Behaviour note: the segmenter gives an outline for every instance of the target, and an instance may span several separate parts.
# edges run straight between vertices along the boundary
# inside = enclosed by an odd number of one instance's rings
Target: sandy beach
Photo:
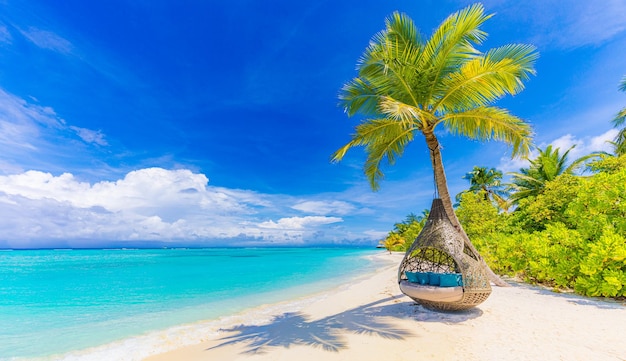
[[[247,321],[246,317],[234,317],[215,325],[213,330],[205,326],[205,333],[201,338],[196,331],[192,339],[179,332],[175,338],[163,338],[172,351],[149,357],[148,361],[201,360],[421,360],[626,360],[626,343],[623,332],[626,321],[626,304],[618,302],[610,302],[554,292],[540,288],[517,283],[508,288],[494,287],[492,295],[486,302],[471,310],[453,313],[436,312],[419,306],[399,291],[396,281],[397,262],[401,260],[401,254],[381,255],[396,262],[371,277],[348,284],[326,293],[284,305],[270,305],[256,312],[265,316],[263,320]]]

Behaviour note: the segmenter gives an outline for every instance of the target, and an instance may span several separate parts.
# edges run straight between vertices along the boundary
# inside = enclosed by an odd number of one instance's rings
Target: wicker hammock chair
[[[478,255],[473,253],[464,243],[462,236],[454,227],[446,215],[441,198],[435,198],[432,204],[430,214],[424,227],[412,245],[406,253],[398,271],[398,280],[401,291],[412,299],[426,307],[442,310],[462,310],[471,308],[485,301],[491,293],[491,286],[485,269]]]

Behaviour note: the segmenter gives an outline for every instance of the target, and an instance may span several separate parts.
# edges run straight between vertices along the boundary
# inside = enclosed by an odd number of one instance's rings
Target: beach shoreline
[[[213,360],[356,360],[545,360],[626,360],[626,346],[620,333],[626,321],[626,304],[564,293],[555,293],[545,288],[514,282],[508,288],[494,287],[493,293],[484,303],[473,309],[457,312],[439,312],[423,308],[401,293],[397,283],[397,268],[404,254],[382,252],[368,256],[377,266],[376,271],[369,270],[333,288],[276,303],[270,303],[218,318],[178,326],[43,360],[85,361],[97,360],[144,361]]]
[[[146,357],[145,361],[204,360],[381,360],[538,360],[626,360],[626,347],[621,331],[626,321],[626,306],[618,302],[609,302],[567,294],[559,294],[537,287],[516,283],[507,288],[494,287],[494,292],[486,302],[471,310],[452,313],[445,313],[425,309],[400,293],[396,279],[397,265],[402,257],[401,253],[376,255],[389,260],[389,265],[369,276],[329,291],[296,301],[264,306],[251,311],[256,315],[238,315],[222,319],[219,325],[215,323],[202,334],[181,332],[177,336],[162,339],[172,350]]]
[[[265,300],[260,302],[256,301],[250,302],[253,306],[228,314],[221,312],[221,316],[197,321],[185,322],[159,330],[155,330],[92,347],[73,350],[65,353],[42,357],[28,358],[28,360],[62,360],[66,361],[105,360],[133,361],[142,360],[153,355],[159,354],[195,344],[211,337],[217,337],[220,333],[219,329],[228,328],[235,324],[269,322],[275,314],[286,312],[296,312],[346,287],[345,281],[336,277],[329,279],[324,279],[294,287],[293,285],[281,290],[280,294],[276,291],[257,294],[257,300]],[[396,267],[400,255],[396,254],[395,258],[382,250],[352,257],[359,257],[369,262],[360,273],[349,275],[349,282],[358,282],[363,281],[389,267]]]

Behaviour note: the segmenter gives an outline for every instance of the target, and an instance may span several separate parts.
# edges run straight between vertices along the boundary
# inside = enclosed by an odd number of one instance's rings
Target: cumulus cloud
[[[553,147],[559,147],[563,152],[573,146],[576,146],[570,151],[569,155],[573,158],[577,158],[594,152],[612,152],[612,147],[609,142],[614,140],[619,130],[613,128],[597,136],[580,139],[568,134],[553,141]]]
[[[168,170],[160,168],[148,168],[130,172],[122,179],[92,183],[81,181],[68,172],[57,176],[45,172],[31,171],[0,177],[0,227],[3,231],[0,240],[15,248],[39,242],[83,240],[92,241],[183,241],[205,243],[213,241],[240,240],[289,244],[317,241],[344,240],[344,236],[330,232],[327,226],[344,221],[342,218],[319,216],[281,216],[281,212],[276,212],[279,206],[271,196],[244,190],[236,190],[209,186],[207,176],[187,170]]]
[[[538,148],[545,149],[548,145],[552,145],[553,149],[559,148],[561,154],[573,147],[568,155],[568,159],[572,160],[596,152],[611,152],[612,148],[608,142],[614,140],[618,131],[615,129],[611,129],[599,135],[581,138],[568,134],[555,139],[549,143],[541,143]],[[529,166],[529,162],[524,159],[517,159],[501,158],[500,163],[497,168],[504,172],[518,172],[520,168]],[[531,159],[535,158],[539,153],[535,150],[527,157]]]

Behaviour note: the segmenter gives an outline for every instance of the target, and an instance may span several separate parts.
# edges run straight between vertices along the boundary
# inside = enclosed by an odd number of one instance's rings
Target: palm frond
[[[622,128],[617,135],[614,141],[618,147],[626,145],[626,127],[624,128]]]
[[[398,157],[402,155],[405,147],[413,138],[414,129],[410,123],[403,122],[399,122],[393,119],[378,119],[368,120],[356,127],[356,133],[352,135],[352,140],[333,154],[332,161],[336,162],[342,159],[350,148],[358,146],[365,146],[366,158],[364,168],[364,172],[370,183],[372,189],[377,190],[379,181],[384,178],[384,174],[381,169],[381,164],[385,159],[387,164],[393,165]]]
[[[528,154],[530,150],[532,141],[532,133],[530,125],[519,118],[512,115],[506,110],[495,107],[479,107],[458,113],[447,113],[440,118],[448,130],[455,134],[462,135],[472,139],[483,140],[490,140],[492,139],[505,142],[513,147],[512,156],[524,156]]]
[[[358,65],[359,76],[374,86],[380,93],[414,105],[418,104],[412,85],[419,74],[415,65],[422,51],[421,38],[417,29],[410,18],[404,14],[395,13],[387,19],[387,29],[377,35],[371,40],[370,45],[361,59]]]
[[[379,111],[388,117],[398,121],[411,123],[416,129],[424,129],[428,126],[429,122],[434,122],[434,118],[432,114],[421,109],[421,108],[404,103],[390,97],[383,97],[379,106]]]
[[[422,41],[422,37],[418,29],[411,18],[406,14],[398,12],[394,12],[391,16],[386,19],[386,30],[388,39],[393,41],[396,40],[402,42],[403,47],[408,47],[413,46],[417,47],[421,46]]]
[[[379,96],[376,90],[372,85],[357,77],[345,84],[342,88],[339,96],[340,104],[344,109],[345,112],[350,116],[360,112],[366,115],[372,115],[377,113]]]
[[[434,99],[439,98],[436,85],[452,71],[458,68],[459,64],[480,54],[474,46],[483,42],[488,35],[479,28],[482,24],[492,16],[484,14],[484,7],[480,4],[473,4],[451,15],[437,28],[424,47],[424,54],[421,58],[420,69],[428,69],[431,82],[427,94],[427,98]]]
[[[508,186],[507,190],[510,194],[509,200],[511,204],[517,204],[522,199],[538,195],[543,189],[545,185],[545,179],[534,174],[536,172],[531,172],[531,169],[524,168],[517,172],[507,173],[512,176],[511,182]]]
[[[534,71],[533,65],[538,56],[533,46],[520,44],[510,44],[490,51],[485,55],[468,61],[461,65],[458,71],[450,73],[448,78],[444,79],[439,86],[442,96],[432,108],[436,109],[440,107],[451,110],[461,110],[489,104],[507,94],[514,95],[524,89],[523,83]]]
[[[586,169],[588,169],[588,164],[594,161],[602,159],[604,156],[605,152],[593,152],[593,153],[586,155],[576,159],[565,169],[563,173],[573,173],[584,167]]]
[[[626,108],[623,108],[612,121],[615,128],[623,125],[626,123]]]

